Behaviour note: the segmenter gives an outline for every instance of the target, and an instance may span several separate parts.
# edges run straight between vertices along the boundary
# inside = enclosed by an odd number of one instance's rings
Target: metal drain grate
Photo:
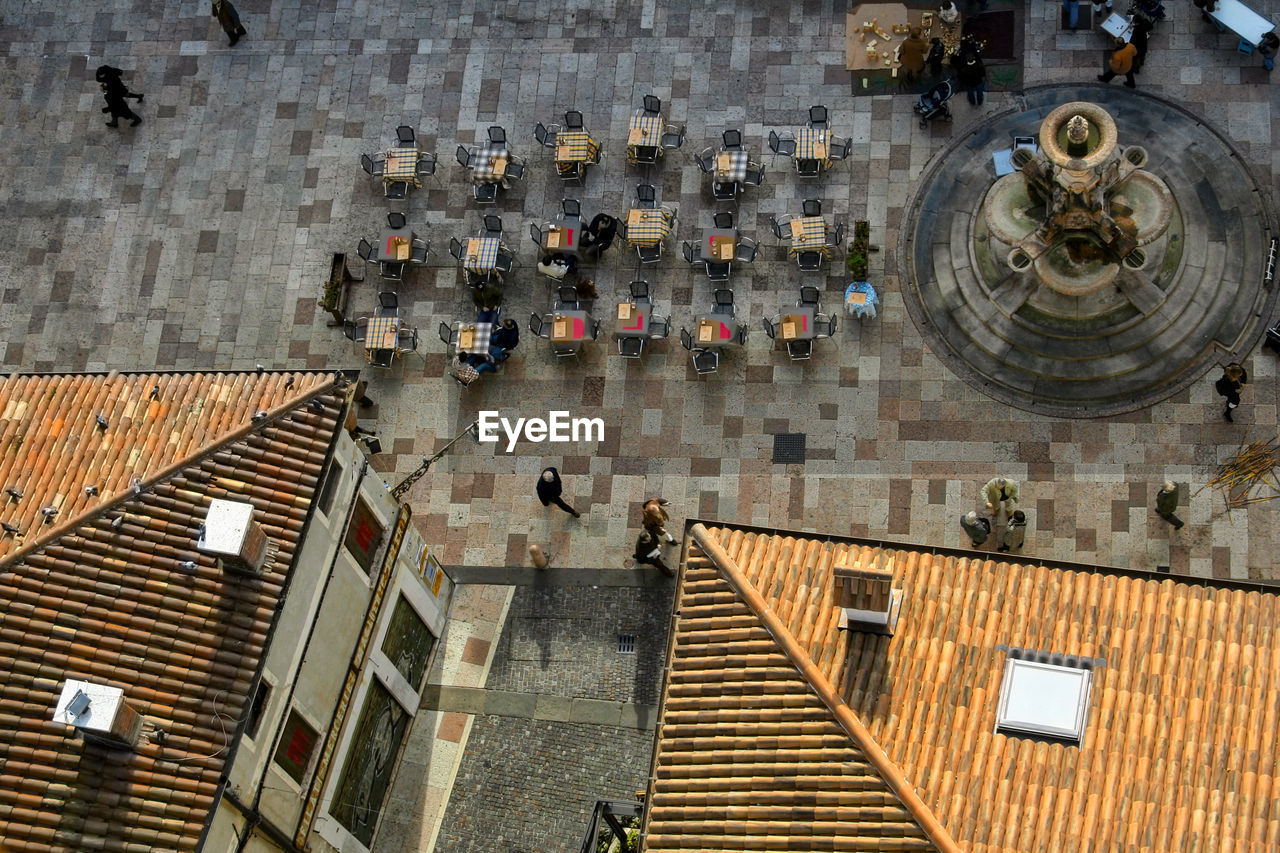
[[[801,464],[805,463],[806,447],[806,434],[800,433],[787,433],[785,434],[776,434],[774,438],[773,457],[771,461],[775,464]]]
[[[624,654],[634,654],[636,651],[636,635],[623,634],[619,634],[617,638],[617,652]]]

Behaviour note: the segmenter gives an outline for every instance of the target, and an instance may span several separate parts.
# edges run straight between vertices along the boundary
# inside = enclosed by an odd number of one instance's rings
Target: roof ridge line
[[[780,648],[832,713],[840,726],[864,753],[869,761],[941,853],[962,853],[961,849],[895,763],[889,757],[777,616],[768,606],[760,594],[742,573],[736,562],[700,522],[689,527],[690,536],[761,622]]]
[[[141,482],[139,489],[148,490],[185,469],[201,461],[210,455],[242,440],[252,433],[270,425],[309,399],[332,390],[338,382],[331,377],[319,386],[303,390],[268,412],[261,424],[251,421],[228,433],[215,444],[207,444],[196,451],[160,470],[151,477]],[[115,509],[134,496],[129,489],[118,495],[115,500],[100,504],[52,528],[43,536],[11,553],[0,561],[0,570],[8,569],[20,563],[27,557],[85,524]]]

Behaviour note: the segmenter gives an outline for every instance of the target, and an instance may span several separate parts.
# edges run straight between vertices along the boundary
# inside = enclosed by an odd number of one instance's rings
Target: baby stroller
[[[952,120],[952,115],[946,103],[953,95],[953,86],[949,80],[943,80],[921,95],[918,103],[914,106],[914,110],[920,117],[920,124],[922,128],[927,127],[929,121],[933,119]]]

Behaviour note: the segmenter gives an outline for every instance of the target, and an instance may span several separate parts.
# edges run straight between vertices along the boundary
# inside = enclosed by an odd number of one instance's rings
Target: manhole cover
[[[806,434],[800,433],[790,433],[788,434],[778,434],[774,436],[773,464],[803,464],[805,460]]]
[[[628,654],[634,654],[636,650],[636,635],[620,634],[617,637],[617,649],[619,653]]]

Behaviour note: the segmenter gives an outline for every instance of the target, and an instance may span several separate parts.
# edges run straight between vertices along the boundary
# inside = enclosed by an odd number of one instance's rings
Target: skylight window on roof
[[[1089,705],[1092,670],[1011,658],[1007,660],[1002,683],[997,719],[997,731],[1008,734],[1013,733],[1061,739],[1078,742],[1082,739]]]

